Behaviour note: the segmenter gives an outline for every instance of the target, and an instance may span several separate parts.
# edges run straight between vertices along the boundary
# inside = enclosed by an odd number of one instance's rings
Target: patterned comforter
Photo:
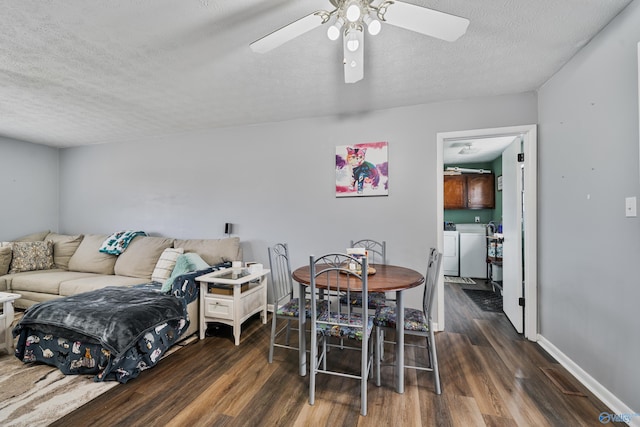
[[[198,285],[194,278],[229,265],[222,264],[180,276],[175,280],[171,293],[162,293],[160,284],[155,282],[129,287],[110,287],[36,304],[28,309],[13,331],[14,337],[19,336],[14,355],[24,362],[41,362],[58,367],[64,374],[95,374],[94,381],[116,380],[123,383],[138,376],[142,371],[155,365],[161,357],[187,330],[190,322],[186,306],[198,298]]]

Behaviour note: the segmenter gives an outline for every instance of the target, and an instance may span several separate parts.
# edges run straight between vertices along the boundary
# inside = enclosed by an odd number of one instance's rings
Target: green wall
[[[497,190],[497,177],[502,175],[502,155],[492,162],[460,164],[445,164],[443,168],[454,167],[491,170],[494,174],[496,178],[495,199],[495,209],[444,209],[444,221],[453,222],[457,224],[466,223],[474,223],[476,215],[480,217],[480,223],[486,224],[491,221],[495,221],[496,225],[500,223],[502,216],[502,192]]]

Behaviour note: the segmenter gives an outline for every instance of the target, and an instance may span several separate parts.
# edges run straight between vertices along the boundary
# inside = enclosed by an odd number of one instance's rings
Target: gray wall
[[[58,150],[53,148],[21,141],[0,137],[0,241],[8,241],[30,233],[47,230],[56,231],[58,226]]]
[[[640,2],[635,1],[551,79],[539,91],[539,285],[540,329],[543,336],[636,412],[640,411],[640,342],[638,338],[640,289],[640,218],[625,218],[625,196],[640,196],[638,114],[638,70],[637,44],[640,39]]]
[[[61,151],[61,231],[71,233],[107,233],[126,228],[142,229],[153,234],[184,238],[223,238],[224,222],[231,222],[243,242],[244,258],[268,264],[266,247],[281,240],[289,242],[294,266],[307,264],[309,255],[345,249],[352,238],[371,238],[388,241],[388,261],[421,270],[426,269],[426,255],[428,247],[437,245],[436,168],[436,132],[537,123],[536,94],[526,94],[425,105],[387,110],[354,117],[308,119],[236,128],[230,128],[124,143],[65,149]],[[335,198],[335,146],[386,140],[389,144],[389,197]],[[407,298],[419,306],[421,300],[420,291],[415,289],[416,298]]]

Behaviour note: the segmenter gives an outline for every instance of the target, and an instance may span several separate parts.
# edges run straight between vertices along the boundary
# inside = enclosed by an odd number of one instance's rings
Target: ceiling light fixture
[[[381,24],[379,20],[372,18],[370,15],[366,14],[368,15],[364,15],[363,20],[364,22],[367,26],[368,31],[370,35],[374,36],[380,33],[381,29]]]
[[[471,154],[479,152],[480,150],[479,148],[473,147],[471,143],[467,143],[459,152],[459,154],[463,155],[467,154]]]
[[[353,83],[362,79],[364,75],[363,66],[364,29],[365,25],[369,34],[375,36],[381,32],[382,22],[447,41],[455,41],[466,32],[469,23],[467,19],[397,0],[329,0],[334,7],[332,11],[319,10],[301,18],[251,43],[250,47],[254,52],[265,53],[313,29],[334,19],[334,21],[327,30],[327,37],[333,41],[337,41],[342,33],[346,83]]]
[[[338,17],[335,23],[329,27],[327,31],[327,35],[330,40],[335,41],[339,38],[342,29],[345,23],[344,19],[342,17]]]
[[[360,2],[357,0],[351,0],[347,2],[345,15],[348,21],[353,23],[359,21],[361,14]]]
[[[358,30],[350,30],[346,36],[347,37],[346,42],[347,49],[352,52],[353,52],[357,51],[360,45],[358,38],[355,32]]]

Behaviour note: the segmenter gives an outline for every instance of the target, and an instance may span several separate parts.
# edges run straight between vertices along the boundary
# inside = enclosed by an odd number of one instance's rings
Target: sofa
[[[209,239],[180,239],[142,235],[135,236],[118,256],[98,251],[110,235],[94,234],[67,235],[46,231],[28,235],[10,242],[0,242],[0,290],[20,294],[21,298],[15,301],[15,308],[25,309],[36,303],[89,291],[108,286],[128,286],[156,281],[161,282],[170,278],[177,256],[181,253],[195,253],[210,266],[224,262],[242,260],[242,254],[239,238]],[[196,332],[198,323],[198,304],[189,304],[190,327],[186,334]]]

